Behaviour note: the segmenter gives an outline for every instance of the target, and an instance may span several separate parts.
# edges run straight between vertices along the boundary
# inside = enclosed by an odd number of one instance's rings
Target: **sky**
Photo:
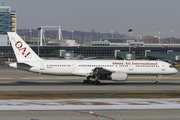
[[[109,33],[112,31],[118,31],[119,34],[128,34],[128,30],[131,29],[133,30],[133,35],[150,36],[157,36],[157,29],[159,29],[161,38],[172,37],[180,38],[180,6],[180,0],[0,0],[0,5],[2,6],[4,1],[4,6],[11,6],[11,10],[16,10],[17,14],[17,25],[18,29],[36,29],[40,26],[61,26],[62,30],[72,31],[73,30],[90,32],[93,28],[96,32],[105,33]]]

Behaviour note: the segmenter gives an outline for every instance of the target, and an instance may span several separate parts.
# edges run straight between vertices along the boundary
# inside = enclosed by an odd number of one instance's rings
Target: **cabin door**
[[[165,68],[163,63],[162,66],[162,71],[165,71]]]
[[[73,63],[72,65],[72,70],[76,69],[75,68],[75,65]]]
[[[129,70],[133,70],[133,67],[130,63],[129,68]]]
[[[44,70],[44,62],[42,60],[40,63],[40,70]]]

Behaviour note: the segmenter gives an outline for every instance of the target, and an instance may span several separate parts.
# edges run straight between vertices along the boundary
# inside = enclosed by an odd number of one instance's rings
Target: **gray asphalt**
[[[32,91],[74,91],[97,91],[105,91],[103,92],[110,91],[152,91],[180,91],[180,81],[163,81],[159,84],[157,85],[152,81],[148,81],[144,82],[140,81],[129,81],[122,83],[103,82],[99,85],[90,85],[84,84],[80,81],[81,82],[76,82],[72,81],[64,82],[54,81],[50,82],[38,81],[40,82],[24,81],[15,81],[17,82],[11,81],[1,81],[0,84],[0,91],[27,91],[25,92]]]
[[[97,111],[92,110],[96,115],[100,115],[96,118],[94,114],[90,114],[89,115],[90,111],[0,111],[0,119],[3,120],[30,120],[34,119],[39,120],[114,120],[112,119],[117,120],[179,120],[180,118],[180,110],[117,110],[99,111],[95,110]]]
[[[102,91],[106,92],[107,91],[160,91],[180,91],[179,87],[180,81],[178,80],[171,80],[171,78],[180,78],[180,73],[170,76],[166,76],[168,80],[159,82],[161,83],[157,85],[153,81],[149,80],[142,81],[144,80],[138,80],[134,81],[129,80],[124,82],[120,82],[120,83],[108,81],[104,81],[99,85],[91,85],[83,84],[79,77],[73,77],[76,80],[70,80],[73,78],[71,77],[61,78],[60,76],[42,75],[25,71],[15,69],[11,68],[6,65],[0,65],[0,92],[11,91],[67,91],[90,91],[95,92]],[[94,111],[99,115],[103,115],[107,118],[101,117],[97,117],[97,119],[94,115],[86,114],[90,111],[81,111],[81,113],[76,111],[0,111],[0,120],[30,120],[34,119],[41,120],[97,120],[95,119],[102,120],[106,120],[110,119],[123,120],[121,119],[128,120],[176,120],[180,119],[180,110],[110,110],[106,111]],[[50,80],[46,81],[42,81],[39,79],[45,79],[45,78]],[[29,80],[30,77],[33,80]],[[106,115],[109,114],[110,116]]]

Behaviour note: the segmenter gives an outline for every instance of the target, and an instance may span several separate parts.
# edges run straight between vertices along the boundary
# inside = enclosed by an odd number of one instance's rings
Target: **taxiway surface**
[[[135,93],[140,93],[141,95],[143,90],[143,95],[150,92],[152,96],[155,93],[159,93],[156,95],[160,96],[163,91],[165,95],[167,91],[171,96],[173,92],[173,97],[178,98],[180,97],[179,93],[180,93],[179,84],[180,86],[180,75],[179,71],[176,75],[165,76],[161,77],[163,78],[157,86],[154,82],[156,80],[155,76],[148,76],[144,77],[140,76],[130,76],[128,80],[124,82],[104,81],[99,85],[89,85],[82,82],[86,78],[78,77],[70,77],[72,76],[63,77],[59,76],[43,75],[20,70],[12,68],[6,65],[0,65],[0,93],[8,93],[15,94],[11,92],[17,92],[17,94],[22,93],[48,93],[46,92],[53,93],[55,92],[60,93],[90,93],[108,93],[110,97],[112,95],[110,94],[119,93],[121,97],[123,94],[132,93],[131,95]],[[31,119],[46,120],[62,120],[66,119],[77,120],[90,120],[95,119],[95,115],[85,114],[90,112],[88,111],[82,111],[87,113],[80,114],[76,111],[0,111],[0,119],[5,120],[27,120]],[[99,120],[107,120],[111,118],[118,120],[122,119],[131,120],[145,120],[143,119],[159,120],[180,119],[179,110],[180,109],[176,110],[111,110],[103,111],[105,110],[96,111],[99,115],[103,115],[107,114],[112,115],[120,115],[118,116],[109,116],[109,118],[98,117]]]
[[[179,120],[180,116],[180,110],[109,110],[105,111],[99,110],[95,110],[97,111],[93,111],[96,115],[100,115],[95,117],[95,115],[94,114],[90,114],[90,111],[0,111],[0,119],[3,120],[30,120],[34,119],[39,120],[97,120],[95,119],[100,120]]]
[[[153,81],[141,82],[143,81],[129,81],[121,83],[103,82],[99,85],[91,85],[83,84],[82,81],[78,82],[70,81],[66,82],[52,81],[48,82],[40,81],[33,82],[31,81],[1,81],[0,84],[0,91],[24,91],[28,92],[29,91],[33,92],[42,91],[50,92],[61,91],[74,91],[72,92],[79,91],[83,91],[94,92],[105,91],[103,92],[110,91],[152,91],[180,91],[180,81],[161,81],[160,84],[156,85]]]

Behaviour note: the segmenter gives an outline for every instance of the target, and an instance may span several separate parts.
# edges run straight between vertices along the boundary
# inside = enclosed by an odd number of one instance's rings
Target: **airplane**
[[[88,79],[83,81],[85,83],[98,84],[101,82],[98,80],[126,81],[127,79],[129,74],[130,75],[156,75],[156,79],[155,83],[158,84],[160,80],[158,76],[161,75],[167,75],[176,74],[178,71],[170,64],[162,61],[142,60],[46,60],[39,57],[22,39],[16,32],[8,32],[9,39],[11,43],[13,49],[17,60],[17,62],[10,63],[9,66],[15,68],[28,71],[37,73],[42,74],[61,75],[62,76],[84,76]],[[92,78],[95,80],[90,80]]]

